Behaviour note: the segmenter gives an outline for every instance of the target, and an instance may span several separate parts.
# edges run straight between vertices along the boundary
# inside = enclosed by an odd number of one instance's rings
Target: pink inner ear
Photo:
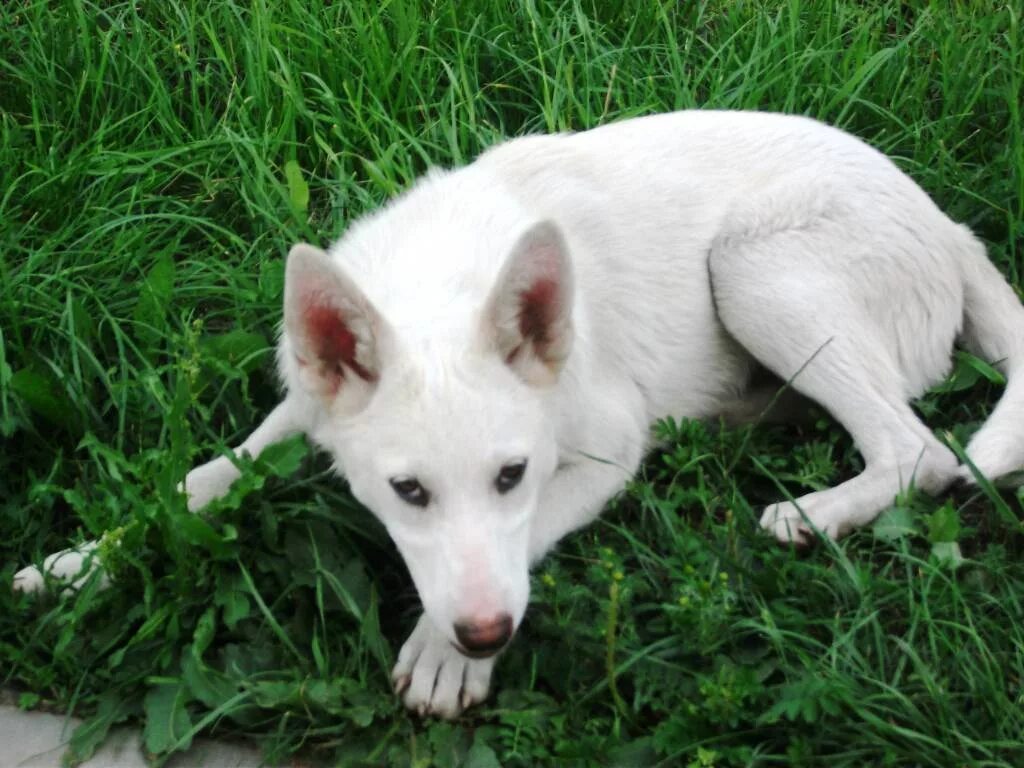
[[[304,310],[304,323],[313,352],[322,364],[326,375],[338,378],[332,382],[332,388],[336,388],[344,377],[344,368],[349,368],[366,381],[372,381],[375,377],[356,361],[357,338],[346,324],[340,311],[328,305],[314,304]]]
[[[558,313],[558,284],[554,279],[542,278],[535,281],[531,287],[520,293],[519,329],[523,338],[533,341],[535,347],[542,347],[550,342],[550,331]]]

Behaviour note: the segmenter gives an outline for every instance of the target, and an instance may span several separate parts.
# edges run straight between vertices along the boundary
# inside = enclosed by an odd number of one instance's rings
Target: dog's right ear
[[[359,288],[325,252],[309,244],[297,244],[289,252],[285,274],[284,327],[301,383],[308,391],[323,399],[330,408],[343,412],[354,412],[366,404],[379,378],[379,338],[384,330],[383,320]]]

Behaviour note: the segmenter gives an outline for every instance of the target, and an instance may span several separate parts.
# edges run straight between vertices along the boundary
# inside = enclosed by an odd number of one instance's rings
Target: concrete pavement
[[[62,768],[62,757],[71,734],[82,720],[43,712],[25,712],[12,705],[10,696],[0,696],[0,768]],[[248,746],[197,738],[188,753],[174,755],[166,764],[166,768],[260,768],[263,764],[260,751]],[[142,747],[140,729],[124,727],[112,730],[109,738],[91,759],[80,765],[84,768],[149,768]]]

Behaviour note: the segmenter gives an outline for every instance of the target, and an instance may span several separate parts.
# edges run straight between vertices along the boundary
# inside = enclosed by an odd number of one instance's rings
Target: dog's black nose
[[[492,619],[485,621],[464,621],[456,622],[454,626],[455,634],[461,646],[460,650],[470,657],[485,657],[490,656],[502,649],[509,641],[513,633],[513,621],[511,616],[507,614],[500,614]]]

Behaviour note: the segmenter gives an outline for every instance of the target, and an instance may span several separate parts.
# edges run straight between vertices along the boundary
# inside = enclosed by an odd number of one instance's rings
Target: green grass
[[[301,443],[286,444],[249,467],[239,488],[204,519],[187,515],[173,487],[189,467],[239,439],[276,401],[271,345],[280,316],[283,254],[297,238],[325,244],[432,164],[461,164],[506,135],[587,127],[630,116],[685,107],[757,108],[809,114],[850,130],[893,156],[953,217],[972,226],[1017,287],[1024,278],[1024,50],[1021,2],[743,2],[396,0],[374,3],[311,0],[112,2],[11,0],[0,6],[0,581],[71,541],[116,531],[108,548],[120,588],[35,600],[0,591],[0,681],[21,690],[24,707],[55,706],[90,718],[71,743],[74,755],[86,756],[115,721],[144,721],[147,747],[161,759],[200,734],[257,737],[272,759],[300,753],[342,765],[821,765],[1018,766],[1024,764],[1024,492],[957,492],[951,500],[909,495],[872,528],[803,555],[775,546],[754,531],[760,505],[849,477],[860,462],[846,435],[826,418],[809,427],[723,430],[688,422],[661,425],[667,444],[601,521],[566,541],[537,571],[525,629],[497,668],[496,696],[454,724],[419,721],[404,712],[389,689],[388,669],[417,612],[416,596],[385,533]],[[932,426],[962,445],[999,393],[977,362],[964,356],[950,385],[917,404]]]

